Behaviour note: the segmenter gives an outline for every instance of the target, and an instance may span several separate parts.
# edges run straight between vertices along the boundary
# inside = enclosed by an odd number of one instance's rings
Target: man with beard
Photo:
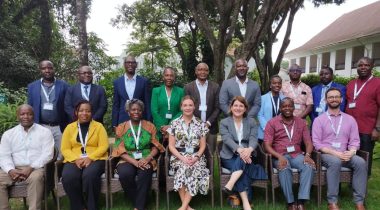
[[[314,105],[313,106],[313,110],[310,114],[311,119],[313,122],[315,118],[322,114],[326,112],[327,109],[325,97],[325,94],[328,89],[332,87],[335,87],[340,89],[342,93],[342,101],[340,107],[340,111],[344,111],[346,102],[345,97],[346,90],[345,86],[335,82],[333,80],[334,75],[333,74],[333,69],[327,66],[323,66],[319,74],[321,83],[317,85],[312,88],[312,92]]]
[[[243,59],[238,59],[235,63],[235,74],[236,76],[230,79],[224,81],[221,87],[219,96],[219,100],[220,108],[223,112],[225,116],[228,116],[229,108],[230,103],[235,96],[243,96],[248,103],[249,106],[248,117],[252,118],[256,118],[261,106],[261,92],[258,83],[248,78],[247,79],[248,66],[247,61]]]
[[[380,135],[380,78],[372,76],[373,60],[367,57],[363,57],[358,62],[357,68],[358,78],[351,81],[347,84],[347,89],[346,96],[347,100],[346,113],[354,117],[358,125],[360,140],[360,149],[370,153],[369,162],[368,174],[371,175],[372,159],[374,146]]]
[[[107,100],[104,88],[101,86],[92,83],[93,79],[93,73],[91,67],[87,66],[83,66],[78,69],[78,78],[79,82],[73,86],[69,87],[66,94],[65,99],[65,110],[72,123],[74,116],[74,108],[80,101],[85,100],[89,101],[91,105],[92,113],[92,118],[96,121],[103,123],[103,117],[106,112],[107,108]]]
[[[305,119],[308,114],[312,111],[313,105],[313,100],[311,88],[307,85],[301,81],[301,78],[302,70],[297,64],[293,64],[289,69],[289,73],[290,81],[288,82],[284,82],[282,86],[282,90],[281,90],[286,97],[289,97],[293,99],[295,108],[294,111],[294,115],[301,118]]]
[[[69,86],[65,81],[55,78],[55,74],[54,67],[52,62],[48,60],[44,60],[39,63],[39,68],[41,72],[42,78],[33,82],[29,84],[27,89],[28,95],[28,104],[33,107],[34,115],[34,122],[42,125],[50,129],[54,137],[55,146],[60,152],[60,147],[61,143],[62,133],[66,126],[68,122],[67,116],[64,110],[64,100],[66,91]],[[58,159],[61,159],[61,155],[59,153]]]
[[[308,127],[305,120],[293,115],[294,109],[294,103],[292,99],[287,97],[280,101],[280,110],[281,114],[269,120],[265,128],[264,139],[264,147],[266,152],[272,155],[274,167],[278,170],[280,184],[288,205],[287,210],[304,210],[305,208],[304,203],[310,199],[310,190],[314,176],[315,162],[310,158],[313,147]],[[292,167],[298,170],[300,174],[300,182],[297,203],[295,200],[292,188],[293,181],[292,172]],[[301,148],[302,142],[305,146],[305,156]]]
[[[151,112],[151,93],[149,80],[144,77],[137,75],[136,74],[137,63],[134,56],[130,55],[124,58],[124,62],[125,74],[117,79],[113,82],[114,92],[113,96],[112,113],[112,125],[114,128],[121,123],[130,120],[129,116],[125,109],[126,102],[132,99],[138,99],[143,102],[145,107],[143,115],[143,119],[152,121]]]
[[[208,127],[210,131],[207,136],[206,141],[212,153],[215,151],[216,147],[218,128],[218,117],[220,112],[219,105],[219,93],[220,89],[218,84],[212,81],[208,80],[209,70],[209,66],[205,63],[200,63],[195,67],[195,72],[197,79],[185,85],[184,89],[185,91],[185,95],[189,95],[193,97],[195,101],[196,110],[194,111],[194,115],[202,120]]]
[[[360,148],[360,143],[357,123],[353,117],[341,111],[340,107],[342,100],[342,94],[340,89],[332,87],[325,94],[326,101],[328,108],[327,112],[321,115],[315,119],[312,130],[313,142],[315,149],[321,152],[322,165],[327,168],[327,190],[328,210],[339,210],[338,204],[338,199],[341,167],[351,168],[353,172],[352,183],[354,201],[356,205],[356,210],[363,210],[365,209],[363,204],[366,193],[367,179],[367,165],[364,159],[356,155],[356,151]]]
[[[0,147],[0,209],[5,210],[10,209],[8,200],[9,196],[7,188],[17,182],[25,182],[27,185],[27,202],[30,210],[37,210],[41,209],[41,204],[43,196],[44,186],[44,165],[53,158],[54,150],[54,142],[52,133],[49,129],[33,122],[34,115],[32,107],[29,105],[25,104],[18,107],[16,115],[20,124],[8,130],[2,135]]]

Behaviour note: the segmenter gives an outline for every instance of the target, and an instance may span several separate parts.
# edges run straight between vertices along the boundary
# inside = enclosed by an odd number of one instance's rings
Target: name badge
[[[81,154],[81,158],[85,158],[89,156],[85,153],[83,154]]]
[[[323,112],[321,107],[317,107],[316,110],[316,112],[321,113],[319,112]]]
[[[288,146],[287,148],[287,152],[290,153],[294,152],[295,151],[295,147],[293,146]]]
[[[332,145],[334,148],[339,149],[341,147],[341,143],[339,142],[333,142]]]
[[[353,103],[349,103],[349,108],[355,108],[356,106],[356,102],[351,102]]]
[[[140,159],[144,156],[142,156],[142,152],[140,151],[136,151],[132,153],[134,154],[133,155],[134,159]]]
[[[200,105],[199,107],[199,111],[207,111],[207,105]]]
[[[49,103],[44,103],[43,105],[43,109],[46,110],[53,110],[53,104],[48,102]]]
[[[296,103],[293,105],[295,105],[295,109],[301,109],[301,105]]]
[[[195,153],[194,152],[194,148],[190,147],[186,147],[186,151],[185,149],[186,153],[191,154]]]
[[[166,113],[165,118],[168,119],[172,119],[172,114],[170,113]]]

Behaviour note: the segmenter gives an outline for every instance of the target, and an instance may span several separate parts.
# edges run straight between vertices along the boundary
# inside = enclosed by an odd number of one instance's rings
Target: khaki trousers
[[[40,169],[35,169],[25,181],[24,181],[27,185],[27,203],[29,207],[29,210],[41,210],[41,204],[43,196],[44,186],[44,169],[42,168]],[[10,208],[8,200],[9,199],[8,194],[8,187],[14,184],[14,183],[10,176],[2,170],[0,170],[0,210],[9,210]],[[26,167],[16,167],[18,169],[22,169]]]

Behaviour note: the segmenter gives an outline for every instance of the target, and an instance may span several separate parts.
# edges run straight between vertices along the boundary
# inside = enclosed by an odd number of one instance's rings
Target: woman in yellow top
[[[64,189],[70,200],[70,210],[81,210],[85,209],[90,210],[95,210],[99,209],[97,203],[99,199],[101,184],[101,176],[104,172],[105,166],[105,161],[108,156],[108,139],[106,131],[102,124],[93,120],[92,117],[91,104],[87,101],[80,101],[75,108],[75,113],[76,121],[68,125],[64,131],[62,138],[61,151],[64,158],[64,165],[62,175],[62,181]],[[87,196],[86,200],[83,196],[84,191]]]

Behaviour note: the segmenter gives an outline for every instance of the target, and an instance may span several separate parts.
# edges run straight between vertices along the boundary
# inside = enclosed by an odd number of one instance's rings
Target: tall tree
[[[88,6],[87,2],[91,2],[92,1],[80,0],[75,0],[76,15],[76,19],[78,28],[78,47],[80,62],[81,66],[86,65],[88,65],[89,61],[88,52],[88,45],[87,40],[88,42],[87,31],[87,27],[86,27],[88,12]]]

